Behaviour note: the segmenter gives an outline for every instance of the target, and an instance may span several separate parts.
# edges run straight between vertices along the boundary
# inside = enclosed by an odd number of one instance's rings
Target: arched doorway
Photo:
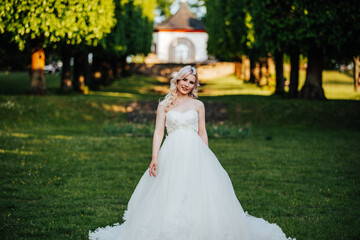
[[[170,43],[169,54],[169,62],[176,63],[183,63],[183,64],[196,62],[195,61],[195,48],[193,44],[189,39],[185,38],[178,38],[174,40],[173,40],[171,44]]]

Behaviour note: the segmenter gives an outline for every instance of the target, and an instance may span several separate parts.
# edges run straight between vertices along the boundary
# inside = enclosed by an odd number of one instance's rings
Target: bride
[[[97,229],[93,232],[89,232],[89,239],[110,240],[241,240],[280,240],[287,239],[286,236],[278,225],[269,223],[263,219],[251,216],[244,212],[235,194],[230,178],[208,146],[208,140],[205,125],[205,109],[203,103],[196,99],[199,82],[196,70],[190,66],[185,66],[178,72],[177,76],[170,81],[170,90],[163,101],[159,103],[156,116],[156,125],[153,139],[152,160],[149,167],[140,180],[128,204],[128,208],[123,217],[124,223]],[[166,126],[167,136],[160,148]]]

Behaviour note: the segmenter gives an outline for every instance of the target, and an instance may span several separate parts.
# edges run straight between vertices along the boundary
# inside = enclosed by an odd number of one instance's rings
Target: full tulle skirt
[[[110,240],[248,240],[282,240],[287,238],[279,226],[268,222],[260,218],[256,218],[245,213],[236,196],[228,174],[223,168],[214,154],[205,144],[196,132],[191,130],[178,130],[167,136],[159,152],[157,173],[157,177],[150,177],[147,169],[141,178],[129,202],[123,217],[124,223],[97,229],[93,232],[89,232],[89,239]]]

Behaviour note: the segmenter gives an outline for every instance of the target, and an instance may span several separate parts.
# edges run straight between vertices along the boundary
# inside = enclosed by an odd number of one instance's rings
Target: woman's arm
[[[164,135],[165,121],[165,107],[163,103],[160,103],[158,106],[156,116],[156,122],[155,129],[153,137],[152,158],[152,160],[149,167],[149,176],[154,175],[152,176],[156,177],[155,170],[156,172],[157,164],[158,154],[162,140]]]
[[[198,133],[201,138],[208,147],[208,138],[206,130],[205,121],[205,108],[203,103],[199,101],[198,108],[199,121],[198,126],[199,126]]]

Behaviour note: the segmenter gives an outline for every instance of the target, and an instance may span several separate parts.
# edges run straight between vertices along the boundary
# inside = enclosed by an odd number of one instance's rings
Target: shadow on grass
[[[0,88],[3,94],[3,86],[13,85],[7,91],[9,95],[0,95],[0,121],[1,193],[0,217],[3,221],[1,234],[7,239],[40,239],[87,239],[89,230],[121,221],[121,216],[129,199],[150,161],[153,125],[126,125],[125,106],[131,100],[157,100],[160,96],[150,91],[154,85],[166,86],[156,79],[135,76],[119,80],[101,90],[87,96],[76,94],[68,96],[54,94],[43,97],[21,95],[21,89],[28,85],[28,76],[19,74],[17,83],[10,83],[0,76]],[[246,94],[222,96],[199,96],[202,101],[221,101],[226,103],[227,111],[232,125],[209,125],[210,146],[230,176],[235,190],[243,207],[252,214],[278,224],[290,235],[302,239],[337,239],[340,233],[344,239],[355,239],[359,234],[359,152],[358,143],[359,135],[360,101],[344,100],[312,101]],[[60,79],[48,80],[49,92],[56,91]],[[241,137],[244,132],[238,126],[249,126],[252,134]],[[224,87],[209,82],[204,88]],[[227,81],[237,84],[235,79],[227,79],[223,84]]]

